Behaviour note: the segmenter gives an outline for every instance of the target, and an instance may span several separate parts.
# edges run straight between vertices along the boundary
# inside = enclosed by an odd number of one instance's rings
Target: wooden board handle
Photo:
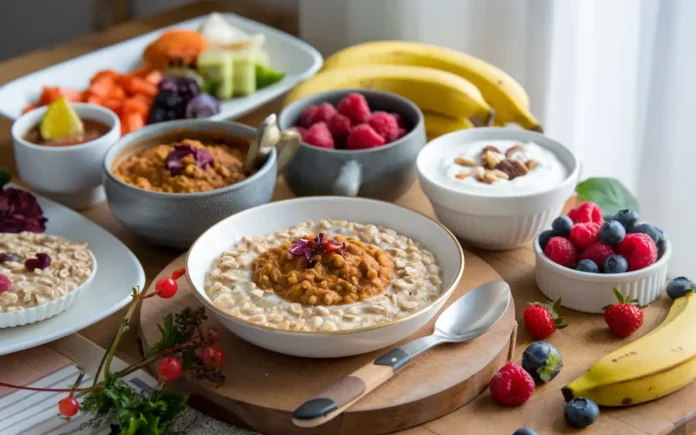
[[[293,422],[296,426],[306,428],[319,426],[331,420],[373,390],[391,378],[395,372],[408,363],[412,359],[400,349],[396,348],[386,353],[342,379],[317,396],[305,402],[293,412]]]

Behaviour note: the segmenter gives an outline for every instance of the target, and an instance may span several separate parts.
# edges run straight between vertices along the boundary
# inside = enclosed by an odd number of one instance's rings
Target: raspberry
[[[579,223],[573,226],[570,233],[570,241],[579,249],[587,249],[598,241],[598,236],[601,224],[593,222],[588,222],[586,223]]]
[[[318,147],[325,148],[334,148],[334,142],[326,123],[323,122],[312,125],[303,137],[303,141],[307,143]]]
[[[343,98],[338,105],[338,112],[348,117],[354,125],[365,123],[369,120],[371,114],[369,106],[364,96],[357,93],[351,93]]]
[[[300,126],[294,126],[295,130],[299,133],[301,137],[304,137],[308,129]]]
[[[552,261],[563,266],[571,268],[574,267],[577,257],[577,251],[574,245],[567,239],[563,237],[557,236],[551,238],[546,245],[544,252],[547,257]]]
[[[616,253],[612,247],[600,242],[596,242],[583,251],[578,258],[579,261],[586,259],[588,259],[592,261],[601,269],[604,262],[608,257]]]
[[[354,127],[353,128],[350,133],[347,140],[347,148],[355,150],[358,149],[365,149],[377,147],[384,145],[385,141],[383,137],[378,134],[373,128],[366,124],[361,124]]]
[[[312,125],[312,119],[319,108],[317,105],[311,105],[304,110],[300,117],[299,124],[300,126],[308,128]]]
[[[390,113],[391,116],[396,120],[397,124],[400,128],[404,128],[405,127],[403,119],[401,115],[396,113]]]
[[[642,269],[651,265],[657,260],[657,248],[655,243],[649,235],[642,233],[629,233],[617,247],[618,253],[624,257],[628,263],[628,271],[633,271]]]
[[[328,127],[335,141],[341,141],[347,138],[350,132],[351,128],[351,123],[350,119],[343,115],[338,113],[334,115],[328,123]]]
[[[503,405],[519,406],[525,403],[531,396],[535,388],[535,384],[533,378],[520,366],[514,363],[508,363],[495,374],[492,378],[489,385],[491,394],[496,401]]]
[[[592,202],[586,202],[581,204],[577,207],[573,209],[568,212],[568,216],[572,219],[575,224],[593,222],[597,223],[602,224],[604,221],[601,209],[598,205]]]
[[[395,118],[386,112],[377,111],[372,113],[367,123],[379,134],[384,138],[387,143],[397,139],[399,132],[399,127]]]
[[[318,108],[310,119],[310,125],[313,125],[317,123],[322,122],[328,123],[334,115],[338,114],[336,110],[330,103],[323,103],[318,106]]]

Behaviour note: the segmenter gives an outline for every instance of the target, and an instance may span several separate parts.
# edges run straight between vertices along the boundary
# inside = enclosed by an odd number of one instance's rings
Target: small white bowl
[[[421,186],[430,201],[439,220],[460,238],[473,246],[493,250],[506,250],[518,247],[531,240],[541,231],[550,226],[553,219],[559,215],[565,203],[575,189],[579,172],[579,164],[572,152],[559,143],[539,133],[520,129],[491,127],[462,130],[441,136],[427,144],[419,154],[417,164]],[[507,140],[534,143],[553,152],[568,170],[568,175],[561,183],[532,193],[514,195],[514,190],[504,196],[487,196],[484,189],[479,193],[461,191],[439,181],[437,176],[447,169],[443,164],[443,156],[448,156],[465,144],[489,140]]]
[[[90,255],[92,258],[92,271],[88,279],[74,290],[58,298],[43,304],[32,307],[18,312],[0,313],[0,329],[5,328],[20,326],[41,321],[57,315],[68,309],[74,302],[79,294],[88,290],[92,283],[96,274],[97,268],[97,262],[90,250]]]
[[[640,306],[648,305],[657,299],[665,285],[669,260],[671,256],[671,245],[667,243],[664,253],[653,265],[637,271],[618,274],[599,274],[583,272],[564,267],[550,260],[542,251],[537,238],[534,242],[534,249],[536,257],[536,279],[538,287],[545,296],[551,300],[562,298],[562,306],[578,311],[590,313],[604,313],[603,307],[610,305],[617,302],[612,289],[616,288],[625,296],[629,295],[637,300]]]
[[[105,200],[102,170],[103,160],[108,148],[120,138],[120,120],[113,111],[97,105],[86,103],[70,103],[81,118],[102,122],[111,128],[104,136],[82,144],[60,147],[53,147],[34,144],[24,140],[25,134],[40,122],[47,110],[46,106],[37,108],[23,115],[14,122],[11,129],[16,163],[20,177],[27,186],[41,194],[74,209],[83,209]]]
[[[264,348],[281,353],[295,356],[319,358],[341,357],[365,353],[391,345],[413,334],[433,318],[453,292],[460,280],[464,269],[464,258],[462,249],[453,234],[440,224],[420,214],[386,202],[359,198],[337,197],[308,197],[270,203],[240,212],[214,225],[193,244],[186,258],[187,278],[197,298],[218,317],[225,327],[243,339]],[[418,241],[435,255],[442,270],[443,293],[428,306],[406,317],[387,323],[364,328],[326,332],[289,331],[255,324],[230,315],[215,306],[205,291],[206,276],[211,266],[218,257],[245,236],[249,237],[276,232],[309,220],[317,222],[323,219],[344,219],[348,221],[387,227]]]

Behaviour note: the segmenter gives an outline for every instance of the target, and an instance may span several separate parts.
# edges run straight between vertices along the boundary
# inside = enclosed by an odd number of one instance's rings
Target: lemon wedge
[[[82,121],[63,95],[49,105],[47,110],[39,126],[41,136],[45,140],[51,140],[58,139],[80,135],[84,133],[84,126]]]

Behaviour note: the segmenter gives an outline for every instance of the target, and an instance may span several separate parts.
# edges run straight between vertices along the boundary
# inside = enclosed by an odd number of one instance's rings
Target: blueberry
[[[605,214],[603,217],[603,218],[605,222],[617,220],[616,219],[614,214]]]
[[[663,230],[657,227],[654,228],[658,231],[660,237],[657,243],[656,243],[658,250],[658,258],[662,257],[666,249],[667,240]]]
[[[545,248],[549,240],[555,235],[553,231],[551,230],[546,230],[542,232],[541,232],[538,237],[539,244],[541,248],[542,252]]]
[[[518,429],[511,435],[538,435],[538,433],[534,430],[530,428],[526,427],[523,427]]]
[[[567,216],[559,216],[554,220],[552,224],[552,228],[554,235],[558,236],[569,237],[572,228],[574,224],[572,220]]]
[[[181,106],[184,100],[179,94],[170,90],[163,89],[159,91],[154,100],[153,103],[154,106],[163,108],[168,109],[176,109]]]
[[[696,291],[696,283],[683,276],[679,276],[669,281],[667,285],[666,292],[669,297],[674,300],[685,295],[688,290],[692,290]]]
[[[600,241],[608,245],[614,245],[620,243],[624,238],[626,234],[626,230],[619,221],[607,221],[600,228],[598,236]]]
[[[583,259],[577,264],[576,269],[576,270],[584,272],[593,273],[599,273],[599,268],[597,264],[593,261],[589,259]]]
[[[560,354],[554,346],[548,343],[539,341],[531,344],[524,350],[522,357],[522,368],[529,373],[537,384],[543,384],[552,380],[560,371],[563,366],[563,362]]]
[[[638,224],[640,218],[638,214],[635,210],[628,209],[624,209],[619,211],[615,216],[615,220],[619,221],[623,226],[627,232],[630,232],[634,226]]]
[[[619,255],[612,255],[605,259],[604,263],[603,268],[604,273],[611,274],[623,273],[627,271],[628,267],[627,260],[623,256]]]
[[[568,423],[568,424],[579,429],[581,429],[590,425],[596,421],[599,416],[599,406],[589,399],[585,399],[584,397],[576,397],[567,402],[563,415]]]
[[[656,245],[660,242],[661,237],[660,233],[657,228],[649,224],[645,223],[641,223],[633,227],[630,232],[633,233],[641,233],[649,235],[652,238]]]

